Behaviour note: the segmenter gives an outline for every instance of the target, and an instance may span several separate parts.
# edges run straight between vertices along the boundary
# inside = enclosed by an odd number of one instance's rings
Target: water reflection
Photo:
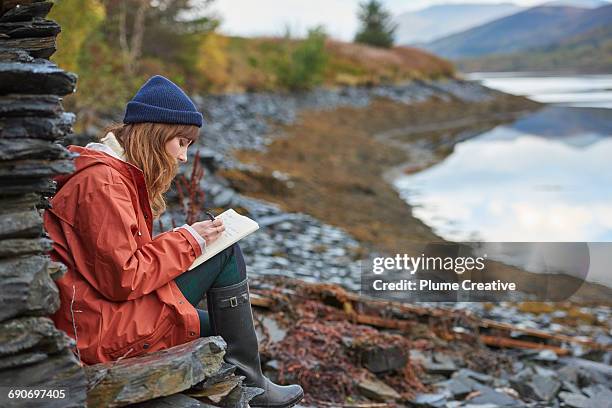
[[[565,76],[528,76],[524,73],[509,73],[475,73],[467,74],[466,78],[481,81],[484,85],[510,93],[527,96],[539,102],[560,104],[565,106],[584,107],[612,108],[612,75],[587,75]]]
[[[470,78],[482,80],[487,86],[552,104],[511,124],[499,127],[456,145],[453,153],[440,163],[421,172],[396,179],[395,184],[402,197],[414,206],[414,214],[445,238],[454,241],[523,242],[589,242],[590,263],[587,280],[612,286],[612,275],[609,270],[612,259],[612,120],[612,75],[561,77],[539,77],[495,73],[491,74],[473,74]],[[520,265],[534,272],[545,272],[519,259],[513,259],[510,263]]]
[[[508,126],[500,126],[477,137],[456,145],[455,150],[446,160],[422,172],[397,179],[395,183],[403,198],[415,207],[414,214],[446,239],[458,241],[476,240],[489,241],[612,241],[612,142],[610,127],[612,111],[605,109],[606,115],[599,117],[604,125],[598,127],[591,115],[571,109],[553,108],[558,111],[542,111]],[[564,115],[565,130],[556,137],[544,130],[559,127],[559,123],[546,123],[547,118],[552,119]]]

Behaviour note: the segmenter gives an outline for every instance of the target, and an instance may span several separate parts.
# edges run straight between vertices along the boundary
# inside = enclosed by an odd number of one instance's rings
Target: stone
[[[12,117],[4,118],[0,117],[0,138],[32,138],[48,140],[54,140],[62,138],[72,131],[72,127],[75,121],[75,115],[71,113],[62,113],[57,117]]]
[[[469,400],[470,404],[494,404],[501,407],[508,406],[521,406],[523,405],[520,401],[513,398],[504,393],[499,392],[489,387],[485,386],[480,386],[477,390],[479,394]]]
[[[20,369],[19,367],[38,363],[44,361],[49,357],[44,353],[33,351],[28,351],[30,352],[25,352],[14,355],[10,355],[0,359],[0,370]]]
[[[202,338],[177,346],[145,355],[113,362],[97,364],[85,367],[89,388],[87,396],[87,402],[89,406],[116,407],[140,402],[164,396],[172,395],[185,390],[213,375],[222,367],[226,344],[222,338],[217,336]]]
[[[450,375],[459,369],[452,360],[447,356],[443,354],[439,353],[433,353],[432,360],[426,359],[423,363],[423,367],[428,373],[433,374]]]
[[[226,207],[230,205],[236,193],[233,190],[229,189],[225,189],[218,194],[213,198],[213,202],[215,207]]]
[[[77,156],[68,151],[64,146],[53,142],[37,139],[30,139],[21,138],[17,139],[0,139],[0,162],[5,161],[28,159],[45,159],[50,160],[71,159]]]
[[[56,281],[62,277],[64,276],[64,275],[67,271],[67,266],[60,262],[53,261],[49,261],[47,268],[47,271],[52,280]]]
[[[474,389],[469,381],[465,381],[465,377],[456,377],[451,379],[441,382],[435,384],[436,387],[444,389],[449,397],[456,398],[462,398],[469,394]]]
[[[9,182],[5,179],[2,184],[2,187],[0,191],[0,196],[20,195],[34,192],[38,192],[48,196],[50,196],[54,194],[56,190],[56,184],[53,180],[45,179],[16,179]]]
[[[190,390],[191,395],[196,396],[198,391],[205,390],[209,389],[212,386],[227,380],[233,377],[235,372],[236,368],[235,366],[230,364],[223,361],[219,369],[215,373],[208,377],[204,380],[194,385]]]
[[[575,384],[568,381],[562,381],[562,389],[571,393],[575,393],[580,394],[581,392],[580,388],[578,388]]]
[[[23,38],[6,38],[0,37],[0,47],[5,48],[13,48],[22,49],[28,52],[32,57],[39,58],[49,58],[56,50],[56,37],[54,36],[43,37]]]
[[[392,388],[378,379],[373,378],[371,379],[364,379],[358,382],[357,385],[358,390],[366,397],[382,402],[400,399],[402,397]]]
[[[564,364],[574,367],[579,368],[589,373],[591,380],[602,383],[612,383],[612,366],[601,363],[580,358],[570,357],[565,357],[560,361]]]
[[[199,397],[206,397],[218,404],[222,399],[230,394],[232,390],[242,385],[243,379],[246,377],[230,375],[222,380],[211,384],[209,384],[195,392],[191,391],[186,391],[190,396]]]
[[[604,393],[609,392],[609,388],[606,386],[602,384],[596,384],[589,386],[582,389],[582,393],[586,395],[591,398],[600,393]]]
[[[0,24],[0,35],[12,38],[39,37],[56,36],[61,30],[60,26],[55,21],[39,18],[35,18],[29,21],[11,22],[5,22]]]
[[[415,397],[409,402],[418,407],[447,407],[447,400],[445,394],[433,393],[420,393],[415,395]]]
[[[605,388],[595,393],[590,400],[592,408],[593,407],[612,408],[612,392],[609,388]]]
[[[536,360],[552,362],[557,361],[558,357],[556,353],[554,351],[545,349],[540,351],[534,359]]]
[[[9,94],[0,98],[0,118],[15,117],[27,116],[46,117],[59,117],[63,112],[63,108],[60,102],[60,97],[53,95],[27,95]]]
[[[32,316],[51,315],[59,308],[60,303],[58,290],[48,272],[49,261],[47,257],[39,255],[28,255],[20,257],[0,259],[0,322],[23,314]]]
[[[56,175],[73,173],[75,169],[73,160],[45,160],[27,159],[25,160],[17,160],[0,162],[0,185],[6,181],[16,179],[50,178]]]
[[[10,356],[29,351],[37,351],[45,356],[55,354],[67,347],[72,347],[75,342],[63,332],[56,329],[52,320],[47,317],[25,317],[5,321],[0,324],[0,360]]]
[[[21,212],[25,209],[32,208],[36,207],[40,202],[41,198],[38,194],[34,193],[25,194],[16,196],[0,196],[0,214],[17,212]]]
[[[0,239],[15,238],[35,238],[40,236],[43,230],[42,217],[36,209],[24,211],[7,213],[0,214]]]
[[[218,406],[222,407],[231,408],[250,408],[249,401],[256,396],[264,392],[264,390],[260,388],[254,387],[250,387],[238,386],[231,391],[228,395],[219,401]]]
[[[20,0],[22,1],[7,0],[3,6],[3,13],[0,17],[0,23],[23,21],[27,21],[36,18],[36,17],[43,18],[48,14],[52,6],[52,2],[48,1],[36,1]]]
[[[357,357],[360,363],[370,371],[374,373],[381,373],[394,370],[402,369],[406,364],[408,360],[407,350],[403,350],[400,346],[392,346],[381,344],[359,344],[357,347],[353,346],[356,350]]]
[[[557,394],[561,387],[561,382],[554,378],[541,375],[535,375],[532,379],[531,385],[537,399],[545,401],[551,401]]]
[[[559,395],[560,400],[568,407],[577,408],[589,408],[594,407],[590,403],[589,398],[581,394],[572,393],[566,392],[560,392]]]
[[[139,403],[130,405],[129,408],[179,408],[177,407],[186,408],[214,408],[214,406],[200,401],[181,393],[166,397],[162,397]]]
[[[488,384],[492,384],[494,379],[492,376],[469,369],[464,368],[458,371],[453,377],[464,377],[473,379],[481,383]]]
[[[0,62],[33,62],[34,58],[29,55],[28,53],[23,50],[6,48],[0,48]]]
[[[6,239],[0,240],[0,258],[11,257],[28,254],[46,253],[52,249],[52,241],[45,238],[23,239],[25,238],[16,238],[14,239]]]
[[[0,63],[0,94],[16,93],[29,94],[44,94],[65,95],[73,93],[76,86],[76,82],[77,78],[75,74],[69,73],[59,68],[54,64],[49,62],[33,64],[31,63],[11,62],[7,63]]]
[[[40,405],[31,404],[26,406],[42,406],[50,408],[83,407],[86,403],[87,382],[84,372],[72,351],[66,348],[60,352],[52,355],[45,359],[28,365],[20,366],[19,369],[0,370],[0,386],[4,389],[10,387],[15,389],[19,388],[57,390],[58,394],[63,389],[66,398],[48,398]]]

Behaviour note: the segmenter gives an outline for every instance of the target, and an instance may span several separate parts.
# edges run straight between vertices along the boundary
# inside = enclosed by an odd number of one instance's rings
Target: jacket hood
[[[81,171],[95,165],[107,165],[127,176],[131,177],[133,171],[142,172],[139,168],[125,161],[124,152],[113,133],[109,132],[99,143],[89,143],[84,147],[75,145],[71,145],[67,147],[69,151],[78,155],[74,161],[75,171],[70,174],[56,176],[54,179],[57,183],[57,191],[70,179]]]

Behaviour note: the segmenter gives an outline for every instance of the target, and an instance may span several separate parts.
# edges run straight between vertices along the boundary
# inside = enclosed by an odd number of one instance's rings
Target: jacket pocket
[[[166,348],[170,345],[166,344],[160,344],[160,341],[165,338],[172,329],[174,325],[170,319],[166,319],[160,324],[154,332],[147,336],[141,338],[118,349],[104,352],[111,360],[116,360],[124,356],[127,358],[133,357],[145,354],[149,352],[155,351]]]

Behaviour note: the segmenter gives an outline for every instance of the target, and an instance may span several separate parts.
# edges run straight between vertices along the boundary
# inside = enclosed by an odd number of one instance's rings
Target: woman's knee
[[[237,242],[235,243],[230,247],[228,247],[232,249],[232,255],[235,257],[236,265],[240,274],[243,279],[246,279],[247,275],[246,265],[244,260],[244,256],[241,248]]]

